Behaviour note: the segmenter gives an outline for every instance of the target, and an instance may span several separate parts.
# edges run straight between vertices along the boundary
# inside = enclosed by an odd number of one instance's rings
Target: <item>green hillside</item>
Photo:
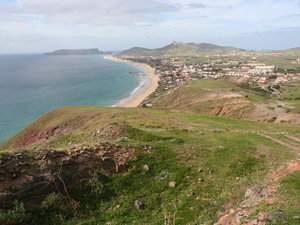
[[[45,115],[7,142],[2,145],[1,157],[3,158],[13,150],[14,154],[22,153],[33,159],[43,151],[64,151],[73,155],[74,149],[91,148],[102,142],[135,150],[135,156],[128,162],[130,166],[127,172],[110,174],[101,169],[93,171],[89,180],[71,188],[66,187],[68,195],[64,198],[64,194],[50,194],[41,202],[42,209],[38,212],[23,214],[22,204],[10,211],[0,210],[0,220],[5,221],[8,217],[19,221],[26,220],[33,224],[214,224],[221,213],[244,202],[247,189],[260,182],[265,182],[268,173],[272,173],[295,157],[295,149],[300,143],[294,140],[300,137],[299,126],[286,124],[262,123],[191,113],[172,112],[160,110],[136,108],[64,107],[50,112]],[[289,202],[279,201],[275,205],[262,202],[244,207],[249,213],[243,220],[252,220],[258,217],[259,212],[271,213],[270,220],[279,222],[287,219],[292,224],[296,224],[293,217],[297,215],[298,172],[285,179],[282,188],[288,192]],[[0,192],[18,193],[18,186],[13,186]],[[274,212],[274,208],[278,208],[283,212],[279,215]],[[136,201],[142,205],[138,210],[135,205]],[[278,197],[287,195],[280,192]]]

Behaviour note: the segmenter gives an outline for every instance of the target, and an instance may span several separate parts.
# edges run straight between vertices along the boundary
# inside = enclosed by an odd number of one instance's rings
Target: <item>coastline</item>
[[[130,63],[135,64],[142,67],[146,70],[143,74],[148,77],[150,81],[146,83],[146,85],[142,87],[138,90],[131,96],[130,96],[126,99],[121,100],[116,106],[117,107],[136,107],[142,103],[147,97],[155,91],[158,86],[159,77],[155,74],[155,69],[148,65],[143,63],[140,63],[128,60],[121,59],[117,58],[112,55],[104,57],[107,59],[122,62]]]

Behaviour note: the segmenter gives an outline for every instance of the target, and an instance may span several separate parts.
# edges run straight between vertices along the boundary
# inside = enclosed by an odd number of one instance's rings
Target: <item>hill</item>
[[[293,48],[281,51],[284,53],[293,54],[300,54],[300,47],[295,47],[297,48]]]
[[[229,53],[240,52],[244,50],[232,47],[226,47],[205,43],[195,44],[197,43],[189,43],[175,42],[174,40],[174,42],[164,47],[155,49],[150,49],[135,47],[124,51],[119,54],[119,56],[124,57],[136,57],[151,56],[156,57],[179,56],[194,56],[206,54],[224,54]]]
[[[296,100],[299,98],[300,82],[298,81],[289,82],[281,86],[281,94],[275,97],[262,90],[252,90],[248,88],[244,88],[242,84],[235,83],[235,81],[228,79],[228,81],[224,80],[203,80],[189,81],[184,83],[180,86],[173,90],[160,94],[148,101],[153,107],[158,108],[193,112],[212,115],[230,117],[265,122],[287,123],[300,124],[300,115],[299,117],[300,107]]]
[[[105,53],[96,48],[91,48],[93,49],[67,49],[57,50],[49,53],[45,53],[45,55],[94,55],[101,54]]]
[[[228,221],[256,221],[260,224],[269,219],[275,224],[295,224],[299,221],[293,217],[299,215],[299,172],[294,171],[300,168],[297,162],[291,160],[299,157],[300,139],[299,126],[287,124],[263,123],[185,112],[153,109],[86,107],[65,107],[49,112],[0,147],[0,174],[1,178],[0,193],[0,221],[9,224],[24,222],[28,224],[186,224],[213,224],[218,221],[222,224]],[[281,186],[278,190],[273,188]]]

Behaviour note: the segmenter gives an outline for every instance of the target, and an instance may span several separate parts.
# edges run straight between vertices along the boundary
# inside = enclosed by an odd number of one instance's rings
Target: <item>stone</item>
[[[293,219],[300,219],[300,216],[294,216]]]
[[[195,193],[194,192],[190,192],[186,195],[189,197],[192,197]]]
[[[204,169],[200,168],[198,169],[198,173],[200,173],[204,171],[202,170]]]
[[[145,208],[145,205],[143,204],[144,203],[139,200],[135,200],[134,205],[137,210],[141,210]]]
[[[169,181],[169,187],[172,187],[173,188],[177,186],[177,183],[175,181],[171,181],[170,183]]]
[[[145,171],[149,171],[149,169],[150,169],[148,165],[147,164],[143,166],[143,168]]]

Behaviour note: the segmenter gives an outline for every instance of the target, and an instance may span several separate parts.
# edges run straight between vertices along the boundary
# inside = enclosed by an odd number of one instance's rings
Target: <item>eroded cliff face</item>
[[[32,152],[26,151],[19,153],[13,152],[1,156],[0,161],[0,202],[1,208],[8,209],[12,207],[15,200],[24,203],[26,211],[33,211],[39,209],[42,201],[46,198],[47,195],[53,192],[68,196],[68,190],[83,182],[87,181],[93,172],[101,170],[109,174],[121,173],[126,171],[129,167],[126,161],[134,157],[134,149],[106,143],[102,143],[97,146],[91,147],[75,147],[67,151],[43,150],[34,157]]]

